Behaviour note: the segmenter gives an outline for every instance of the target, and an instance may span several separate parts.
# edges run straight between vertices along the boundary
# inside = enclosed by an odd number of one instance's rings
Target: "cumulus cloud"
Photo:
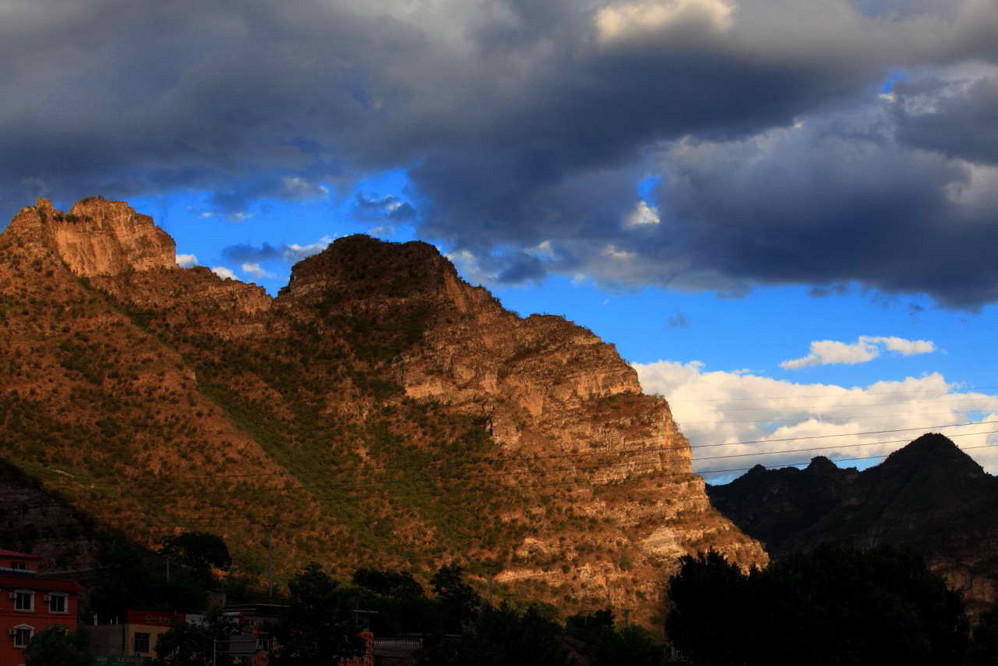
[[[878,357],[885,351],[897,353],[904,356],[932,353],[937,349],[932,341],[922,340],[909,340],[897,337],[860,336],[854,344],[828,340],[810,342],[810,352],[806,357],[784,361],[779,364],[781,368],[792,370],[817,365],[844,364],[850,365],[868,362]]]
[[[662,395],[669,401],[675,419],[693,447],[694,468],[712,478],[735,475],[756,464],[772,467],[803,463],[820,454],[847,465],[858,464],[850,459],[884,456],[927,431],[943,432],[992,473],[998,472],[998,422],[998,405],[998,395],[963,390],[937,373],[898,381],[881,381],[860,388],[823,384],[803,384],[772,379],[745,372],[710,371],[701,363],[660,361],[648,364],[634,364],[645,392]],[[964,428],[955,424],[978,424]]]
[[[211,268],[211,271],[221,278],[226,279],[230,279],[237,280],[238,278],[233,270],[223,266],[216,266]]]
[[[260,279],[274,277],[273,275],[265,270],[257,263],[246,262],[241,264],[240,270],[245,273],[256,279]]]
[[[648,205],[648,203],[642,200],[637,205],[633,211],[625,218],[624,226],[628,228],[640,227],[646,225],[660,224],[660,219],[657,208]]]
[[[176,261],[177,265],[183,268],[189,268],[197,265],[198,263],[197,257],[193,254],[176,254]]]

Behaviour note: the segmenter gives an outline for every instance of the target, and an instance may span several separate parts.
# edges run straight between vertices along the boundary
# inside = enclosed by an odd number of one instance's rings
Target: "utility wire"
[[[585,473],[600,470],[586,469],[573,465],[566,467],[549,467],[466,474],[440,475],[424,475],[424,479],[443,482],[448,481],[466,481],[537,476],[564,472]],[[818,447],[761,452],[707,456],[691,459],[691,462],[701,462],[707,460],[721,460],[769,455],[780,455],[820,451],[832,451],[907,442],[905,439],[876,442],[860,443],[827,447]],[[289,492],[325,490],[333,491],[337,490],[355,492],[363,487],[357,484],[363,480],[355,481],[339,481],[324,483],[305,483],[290,489],[268,488],[268,492],[281,494]],[[374,481],[380,486],[402,485],[411,486],[414,482],[408,479],[400,479],[369,477],[367,481]],[[631,462],[631,469],[648,470],[657,470],[661,461]],[[88,481],[81,484],[92,486],[120,487],[124,485],[120,482],[104,481]],[[963,437],[997,433],[997,430],[981,432],[955,434],[951,437]],[[960,450],[971,450],[983,448],[997,448],[993,445],[987,444],[966,448]],[[189,491],[177,487],[176,491],[178,496],[189,497]],[[664,475],[687,476],[697,472],[672,472]],[[728,470],[703,470],[700,474],[717,473]],[[168,496],[171,494],[157,491],[157,496]],[[870,458],[885,457],[890,454],[882,454]],[[220,478],[232,478],[224,475],[216,475]],[[616,451],[608,455],[620,455]],[[856,458],[845,458],[850,461]]]

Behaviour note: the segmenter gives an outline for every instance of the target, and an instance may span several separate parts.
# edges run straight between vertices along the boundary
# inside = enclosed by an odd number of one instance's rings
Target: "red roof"
[[[0,549],[0,557],[6,558],[9,557],[24,559],[39,560],[42,558],[37,555],[7,550]]]
[[[75,592],[82,592],[84,588],[79,583],[70,580],[60,579],[39,578],[32,576],[6,575],[0,575],[0,588],[9,589],[13,588],[31,590],[41,590]]]

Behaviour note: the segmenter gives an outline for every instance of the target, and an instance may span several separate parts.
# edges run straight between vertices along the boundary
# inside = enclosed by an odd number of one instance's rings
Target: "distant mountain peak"
[[[815,456],[810,462],[806,469],[807,472],[824,474],[831,473],[835,473],[840,471],[833,461],[824,456]]]
[[[928,466],[942,470],[951,475],[958,476],[983,477],[988,476],[981,466],[962,450],[950,439],[939,433],[926,433],[904,447],[892,453],[879,467],[885,471],[903,468],[917,468]]]

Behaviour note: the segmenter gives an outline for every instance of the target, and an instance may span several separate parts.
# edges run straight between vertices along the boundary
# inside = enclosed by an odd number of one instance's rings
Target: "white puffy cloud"
[[[211,271],[221,278],[226,279],[231,279],[235,280],[238,279],[235,273],[230,269],[226,267],[222,266],[211,267]]]
[[[703,363],[660,361],[648,364],[634,364],[645,392],[664,396],[669,401],[675,420],[693,447],[694,468],[709,479],[734,476],[756,464],[772,467],[803,463],[821,454],[848,466],[858,464],[848,459],[887,455],[927,431],[943,432],[991,473],[998,472],[998,422],[998,401],[998,395],[962,391],[938,373],[896,381],[881,381],[861,388],[822,384],[802,384],[763,377],[744,371],[707,371]],[[978,424],[965,427],[952,427],[956,424]]]
[[[327,235],[312,243],[303,245],[294,243],[288,244],[281,248],[281,256],[284,261],[288,263],[294,263],[308,257],[321,252],[333,242],[334,238]]]
[[[810,353],[804,357],[788,360],[780,363],[781,368],[791,370],[818,365],[844,364],[848,365],[868,362],[880,356],[884,350],[907,356],[931,353],[937,350],[933,341],[921,340],[912,340],[891,336],[860,336],[855,344],[829,340],[814,341],[810,343]]]
[[[193,254],[176,254],[176,261],[177,265],[183,268],[189,268],[197,265],[198,263],[197,257]]]
[[[642,200],[637,205],[633,211],[629,213],[625,219],[624,224],[625,228],[634,228],[649,225],[655,225],[661,222],[657,208],[649,206],[647,202]]]
[[[241,270],[245,273],[257,279],[269,278],[274,276],[264,269],[257,263],[246,262],[241,265]]]

